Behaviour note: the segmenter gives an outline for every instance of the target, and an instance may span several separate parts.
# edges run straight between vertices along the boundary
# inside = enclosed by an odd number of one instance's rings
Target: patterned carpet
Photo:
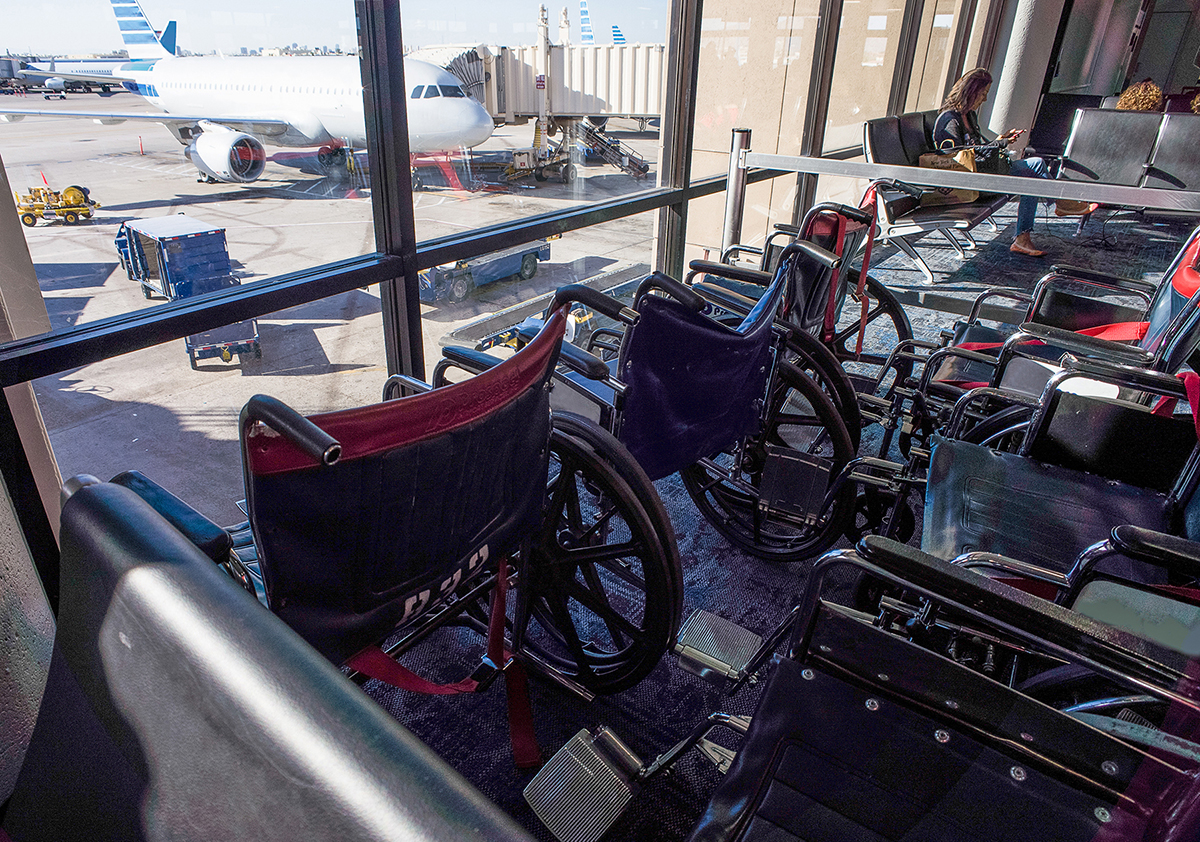
[[[878,250],[873,275],[896,290],[922,289],[967,296],[991,285],[1028,290],[1052,263],[1070,264],[1154,279],[1163,271],[1191,226],[1183,224],[1151,225],[1132,214],[1098,214],[1076,238],[1077,220],[1039,214],[1033,241],[1050,252],[1046,258],[1034,259],[1009,253],[1016,204],[1011,204],[997,217],[998,231],[983,226],[975,233],[980,248],[964,261],[940,238],[929,236],[917,244],[938,277],[931,288],[905,256],[885,247]],[[680,670],[670,658],[664,658],[648,679],[627,692],[585,704],[556,687],[534,678],[532,692],[537,736],[547,756],[582,728],[608,724],[646,760],[689,732],[708,713],[717,708],[733,713],[751,713],[759,688],[751,687],[729,700],[718,689]],[[484,694],[453,697],[420,697],[370,682],[365,689],[382,705],[540,840],[552,838],[526,806],[521,793],[533,773],[514,769],[509,751],[503,688],[496,686]],[[751,558],[731,547],[697,514],[677,476],[656,483],[677,533],[685,577],[685,618],[694,608],[707,608],[760,633],[773,627],[803,587],[810,564],[773,565]],[[632,808],[605,840],[675,840],[684,838],[701,815],[718,775],[710,763],[692,751],[668,775],[657,778],[634,797]],[[467,630],[445,630],[413,653],[406,663],[428,677],[446,681],[459,679],[477,664],[483,641]],[[918,335],[934,335],[949,322],[946,314],[913,307],[909,312]],[[452,664],[445,655],[457,652],[463,656]]]

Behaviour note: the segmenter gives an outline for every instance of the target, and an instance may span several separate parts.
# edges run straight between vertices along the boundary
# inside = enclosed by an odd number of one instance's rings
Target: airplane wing
[[[73,81],[80,81],[98,84],[105,83],[120,84],[127,81],[134,81],[131,77],[122,75],[117,72],[107,74],[62,71],[32,67],[17,72],[23,78],[34,80],[42,80],[50,78],[58,78]]]
[[[202,122],[212,123],[260,137],[275,137],[285,134],[291,126],[287,120],[256,117],[214,119],[208,115],[189,115],[169,113],[144,113],[92,111],[71,111],[61,110],[0,108],[0,122],[18,122],[26,117],[68,117],[90,119],[101,125],[112,125],[127,121],[153,122],[165,125],[180,139],[179,129],[193,127]]]

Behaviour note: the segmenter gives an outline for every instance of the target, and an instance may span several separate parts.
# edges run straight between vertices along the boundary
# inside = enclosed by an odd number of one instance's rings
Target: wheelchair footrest
[[[727,679],[735,680],[741,677],[746,665],[763,643],[760,636],[717,615],[704,610],[696,610],[685,622],[675,643],[674,650],[678,657],[680,666],[685,670],[706,679],[719,683]]]
[[[595,842],[614,823],[636,791],[642,761],[610,730],[602,725],[594,734],[586,729],[581,730],[552,757],[533,778],[524,791],[525,798],[534,812],[560,842]]]
[[[826,492],[829,487],[832,470],[832,461],[800,452],[786,447],[768,446],[759,491],[759,509],[768,514],[777,513],[802,519],[809,525],[815,524],[823,513]]]

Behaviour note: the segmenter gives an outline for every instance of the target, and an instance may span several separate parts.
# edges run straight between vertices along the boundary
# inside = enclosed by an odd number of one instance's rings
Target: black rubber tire
[[[913,339],[911,324],[903,307],[892,292],[869,274],[863,289],[868,301],[867,323],[863,355],[856,360],[855,351],[859,330],[860,305],[848,294],[843,306],[841,319],[833,337],[827,344],[837,359],[843,363],[856,363],[864,367],[863,371],[852,376],[862,392],[873,384],[891,349],[901,341]],[[897,366],[895,377],[901,381],[912,373],[912,361],[901,361]],[[847,273],[846,282],[850,291],[857,291],[858,271],[852,270]],[[881,347],[887,349],[882,351],[870,350]]]
[[[544,170],[540,169],[536,169],[533,174],[536,181],[540,182],[544,182],[548,180],[548,177]]]
[[[1031,408],[1023,406],[1012,406],[999,411],[977,423],[962,435],[962,441],[983,445],[996,450],[1013,453],[1017,452],[1026,434],[1033,412]]]
[[[519,277],[523,280],[528,280],[532,278],[537,274],[538,266],[538,261],[536,256],[532,254],[527,254],[522,257],[521,267],[519,273]]]
[[[863,422],[853,382],[832,352],[813,335],[800,331],[794,331],[786,346],[787,360],[817,382],[831,399],[845,423],[856,452],[859,446]]]
[[[37,217],[31,213],[22,213],[20,219],[22,224],[26,227],[34,227],[37,222]]]
[[[452,303],[457,303],[463,301],[470,293],[473,288],[473,284],[468,276],[459,276],[450,283],[447,289],[447,298]]]
[[[731,542],[757,557],[776,562],[792,562],[807,559],[832,546],[841,536],[854,514],[854,485],[847,482],[815,525],[806,525],[796,519],[775,515],[765,522],[759,512],[759,499],[725,480],[699,462],[682,470],[680,475],[690,496],[706,519]],[[851,437],[836,407],[820,385],[795,366],[783,361],[778,370],[779,383],[763,433],[746,442],[746,457],[737,477],[757,489],[762,480],[762,466],[766,445],[780,445],[833,461],[831,481],[855,454]],[[713,459],[718,465],[729,466],[734,456],[726,451]]]
[[[563,165],[560,175],[562,183],[569,186],[575,182],[577,175],[577,169],[573,163],[568,163]]]
[[[674,533],[661,502],[641,467],[615,438],[591,422],[568,413],[555,413],[545,518],[533,545],[528,563],[521,566],[515,614],[519,617],[526,605],[528,621],[524,629],[522,648],[596,693],[607,694],[628,689],[648,675],[674,641],[682,615],[682,573]]]
[[[74,225],[78,223],[79,217],[77,213],[73,211],[69,211],[64,213],[62,217],[65,224],[70,225]]]

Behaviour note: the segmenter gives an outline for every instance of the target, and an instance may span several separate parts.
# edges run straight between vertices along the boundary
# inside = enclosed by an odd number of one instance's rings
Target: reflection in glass
[[[892,85],[893,71],[897,58],[904,5],[893,0],[863,0],[845,3],[838,36],[823,148],[825,152],[861,145],[863,121],[886,113]]]

